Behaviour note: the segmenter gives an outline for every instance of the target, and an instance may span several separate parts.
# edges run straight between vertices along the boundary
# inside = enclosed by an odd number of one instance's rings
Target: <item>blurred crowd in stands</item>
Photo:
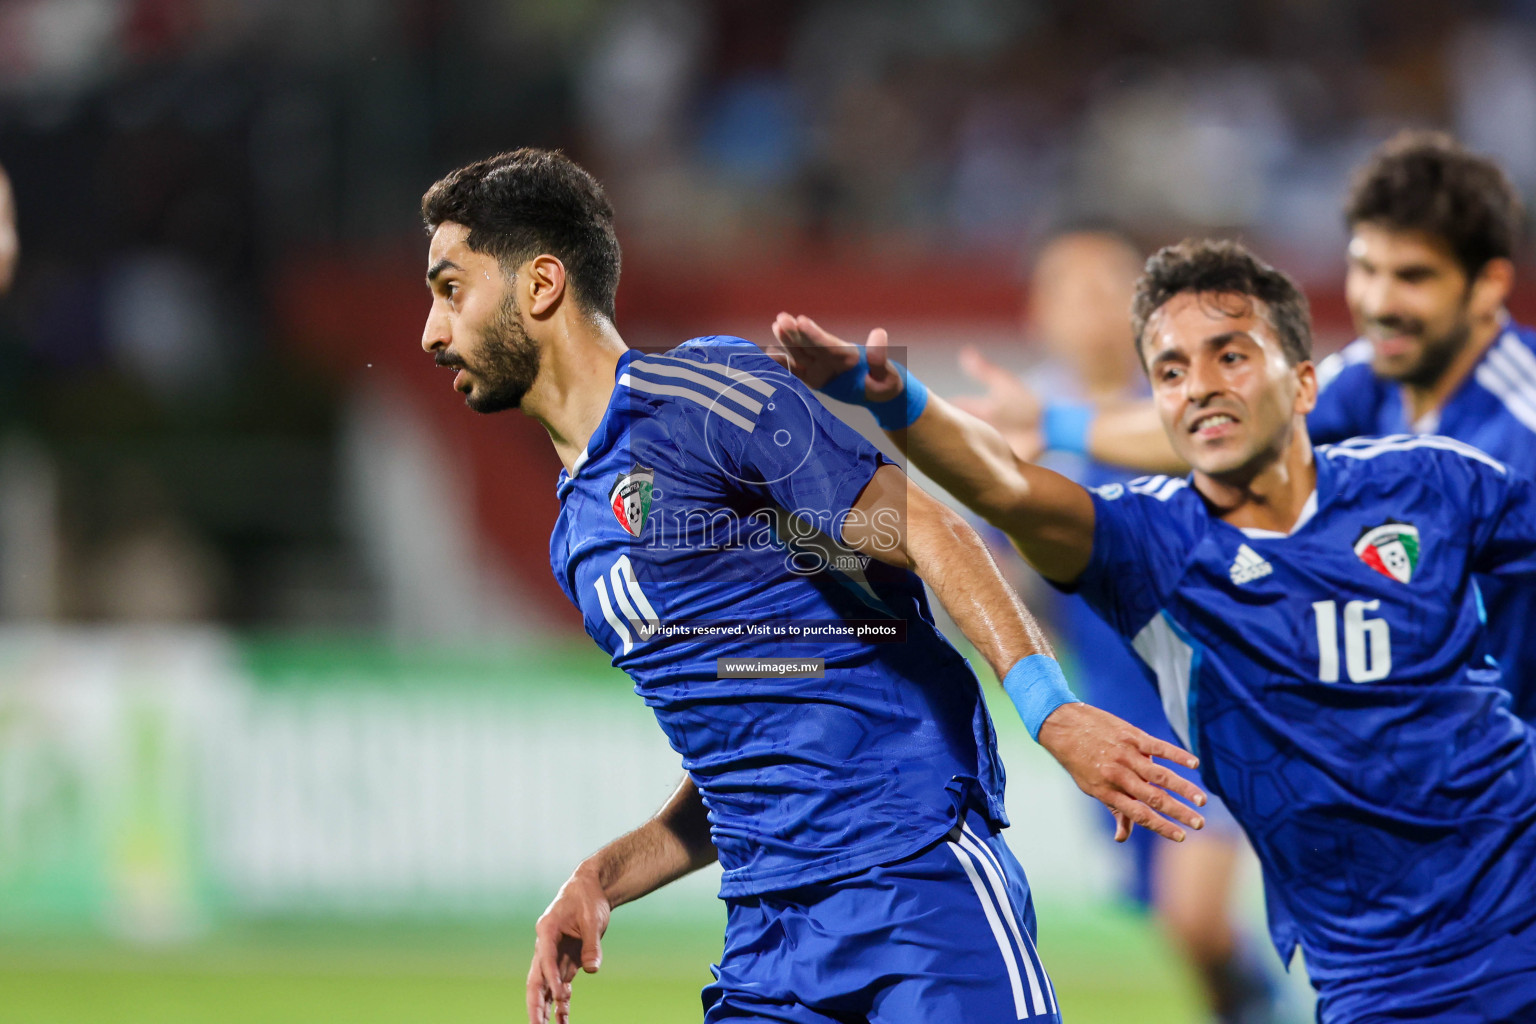
[[[921,264],[954,254],[987,260],[1020,282],[1030,248],[1063,223],[1114,223],[1150,247],[1192,233],[1238,234],[1311,287],[1336,290],[1342,264],[1339,204],[1349,169],[1375,143],[1402,125],[1442,126],[1502,162],[1529,198],[1536,199],[1536,1],[1518,0],[829,0],[0,0],[0,159],[15,184],[22,254],[11,293],[0,301],[0,620],[216,620],[254,627],[377,628],[385,614],[342,465],[350,383],[285,335],[276,292],[310,258],[421,260],[418,195],[443,169],[516,145],[563,146],[610,187],[626,253],[737,268],[834,252]]]

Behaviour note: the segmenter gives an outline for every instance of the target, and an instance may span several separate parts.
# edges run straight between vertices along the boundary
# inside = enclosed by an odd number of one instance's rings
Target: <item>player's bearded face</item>
[[[1297,368],[1290,365],[1260,305],[1244,296],[1183,293],[1174,297],[1150,317],[1141,343],[1158,410],[1175,452],[1199,473],[1236,483],[1245,482],[1281,457],[1293,437],[1299,397]]]
[[[466,346],[469,355],[439,351],[435,359],[439,366],[459,366],[464,372],[467,405],[475,412],[492,413],[518,407],[537,376],[540,364],[540,349],[529,336],[513,290],[509,287],[506,295],[476,341]]]
[[[1418,387],[1432,387],[1466,346],[1472,333],[1471,285],[1447,244],[1417,231],[1398,231],[1366,222],[1355,226],[1349,247],[1346,296],[1359,333],[1373,343],[1372,369],[1383,378]]]

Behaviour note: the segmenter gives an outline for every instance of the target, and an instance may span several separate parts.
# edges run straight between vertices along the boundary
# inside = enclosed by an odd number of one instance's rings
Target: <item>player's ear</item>
[[[526,274],[530,314],[535,317],[545,317],[558,308],[567,291],[567,278],[565,269],[561,261],[553,255],[544,254],[536,257],[528,264]]]
[[[1315,365],[1311,360],[1304,360],[1296,365],[1295,370],[1298,382],[1298,388],[1294,404],[1293,412],[1302,415],[1309,414],[1316,406],[1319,387]]]
[[[1469,302],[1470,310],[1475,317],[1496,316],[1503,307],[1513,287],[1515,276],[1514,263],[1507,258],[1496,258],[1488,261],[1478,272],[1472,281]]]

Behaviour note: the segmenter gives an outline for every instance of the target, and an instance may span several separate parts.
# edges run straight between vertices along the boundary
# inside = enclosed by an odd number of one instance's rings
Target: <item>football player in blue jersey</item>
[[[1187,242],[1156,253],[1138,283],[1132,328],[1172,450],[1194,470],[1190,478],[1149,477],[1092,491],[1018,457],[996,429],[932,395],[885,357],[883,331],[862,348],[837,340],[807,319],[781,315],[774,325],[783,360],[808,382],[838,397],[881,404],[917,394],[923,406],[906,431],[892,434],[918,467],[1007,534],[1045,578],[1081,594],[1138,653],[1180,738],[1202,757],[1202,778],[1242,823],[1263,865],[1272,940],[1287,963],[1298,944],[1304,950],[1322,1022],[1446,1021],[1464,1024],[1536,1020],[1536,738],[1516,715],[1488,657],[1476,575],[1536,576],[1536,491],[1530,481],[1479,450],[1450,439],[1401,435],[1313,447],[1306,422],[1318,395],[1306,301],[1291,280],[1231,242]]]
[[[1214,1024],[1267,1024],[1276,1018],[1278,989],[1269,957],[1235,918],[1233,896],[1248,846],[1239,826],[1217,799],[1203,807],[1207,827],[1181,844],[1167,844],[1152,833],[1138,832],[1119,848],[1117,863],[1126,867],[1125,895],[1150,912],[1194,971]],[[1048,351],[1047,360],[1029,371],[1034,387],[1055,398],[1055,416],[1086,417],[1095,409],[1143,403],[1149,392],[1132,344],[1127,315],[1145,255],[1121,233],[1102,226],[1088,225],[1060,231],[1040,247],[1032,272],[1028,297],[1030,334]],[[1153,687],[1123,684],[1142,673],[1130,647],[1076,595],[1064,595],[1050,607],[1049,619],[1072,655],[1073,685],[1089,702],[1163,739],[1175,739]],[[1050,451],[1039,462],[1088,487],[1127,482],[1138,474],[1072,452]],[[961,365],[982,381],[1000,373],[998,391],[1008,395],[1014,377],[969,349],[961,352]],[[954,403],[988,421],[1006,420],[989,394]],[[1008,438],[1020,454],[1040,448],[1037,437]],[[1044,431],[1046,437],[1075,427],[1052,420]]]
[[[1476,446],[1531,478],[1536,478],[1536,330],[1512,321],[1504,307],[1514,282],[1514,257],[1524,216],[1517,190],[1494,161],[1468,151],[1443,133],[1417,131],[1401,133],[1378,148],[1354,176],[1344,215],[1350,233],[1345,294],[1360,338],[1318,364],[1319,398],[1307,424],[1315,443],[1338,442],[1354,436],[1405,433],[1446,435]],[[1150,407],[1117,409],[1095,418],[1081,405],[1046,406],[1046,422],[1073,426],[1046,432],[1045,446],[1084,450],[1098,459],[1147,471],[1183,471]],[[1536,723],[1536,583],[1489,578],[1478,581],[1488,610],[1491,652],[1500,664],[1518,716]],[[1031,432],[1039,403],[1005,374],[989,367],[989,419],[1008,432]]]
[[[1023,873],[1002,840],[1004,775],[976,676],[932,624],[924,581],[1003,680],[1032,735],[1066,767],[1079,786],[1114,809],[1123,835],[1135,822],[1176,840],[1204,821],[1170,792],[1200,804],[1204,794],[1152,757],[1194,766],[1194,757],[1072,697],[1039,631],[970,528],[948,508],[908,485],[905,476],[748,341],[710,336],[660,354],[627,349],[613,325],[620,258],[608,200],[589,174],[556,152],[521,149],[459,168],[432,186],[421,203],[430,238],[427,280],[433,299],[421,341],[476,412],[517,408],[545,425],[564,466],[556,490],[561,510],[550,544],[553,570],[595,640],[632,679],[685,766],[686,779],[657,816],[580,864],[540,920],[526,991],[529,1021],[567,1020],[574,974],[597,969],[611,909],[719,858],[728,920],[723,956],[704,995],[705,1019],[823,1024],[1060,1020],[1054,993],[1035,948],[1033,907]],[[906,399],[880,413],[892,424],[910,413]]]

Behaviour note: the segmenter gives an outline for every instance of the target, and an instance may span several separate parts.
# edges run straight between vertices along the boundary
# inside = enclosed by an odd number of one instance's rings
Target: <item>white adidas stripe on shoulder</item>
[[[761,413],[763,407],[761,403],[743,392],[737,383],[724,381],[704,374],[689,366],[635,358],[626,369],[630,374],[638,372],[646,375],[691,383],[705,390],[730,399],[743,409],[754,415]]]
[[[1319,389],[1325,388],[1345,369],[1351,366],[1370,361],[1374,352],[1369,339],[1361,338],[1350,343],[1340,350],[1324,358],[1317,366],[1317,379]]]
[[[683,398],[709,409],[712,413],[750,433],[755,430],[755,422],[725,406],[717,394],[709,397],[690,387],[665,384],[632,376],[626,372],[619,377],[618,384],[647,394]]]
[[[1426,448],[1449,451],[1486,464],[1502,474],[1507,474],[1507,467],[1481,450],[1451,438],[1437,435],[1406,435],[1401,434],[1370,438],[1353,438],[1335,445],[1321,445],[1317,450],[1329,457],[1345,457],[1360,460],[1372,459],[1384,453]]]
[[[1474,374],[1477,383],[1500,399],[1506,410],[1530,430],[1536,433],[1536,357],[1514,332],[1507,331],[1481,362]]]
[[[1181,489],[1187,487],[1188,483],[1186,479],[1161,475],[1138,477],[1125,485],[1129,491],[1149,496],[1165,502]]]
[[[676,364],[695,370],[702,370],[725,377],[758,392],[766,397],[771,396],[776,389],[776,385],[771,384],[756,375],[732,366],[710,362],[687,359],[676,356],[653,354],[648,354],[642,357],[648,361],[656,361]]]

